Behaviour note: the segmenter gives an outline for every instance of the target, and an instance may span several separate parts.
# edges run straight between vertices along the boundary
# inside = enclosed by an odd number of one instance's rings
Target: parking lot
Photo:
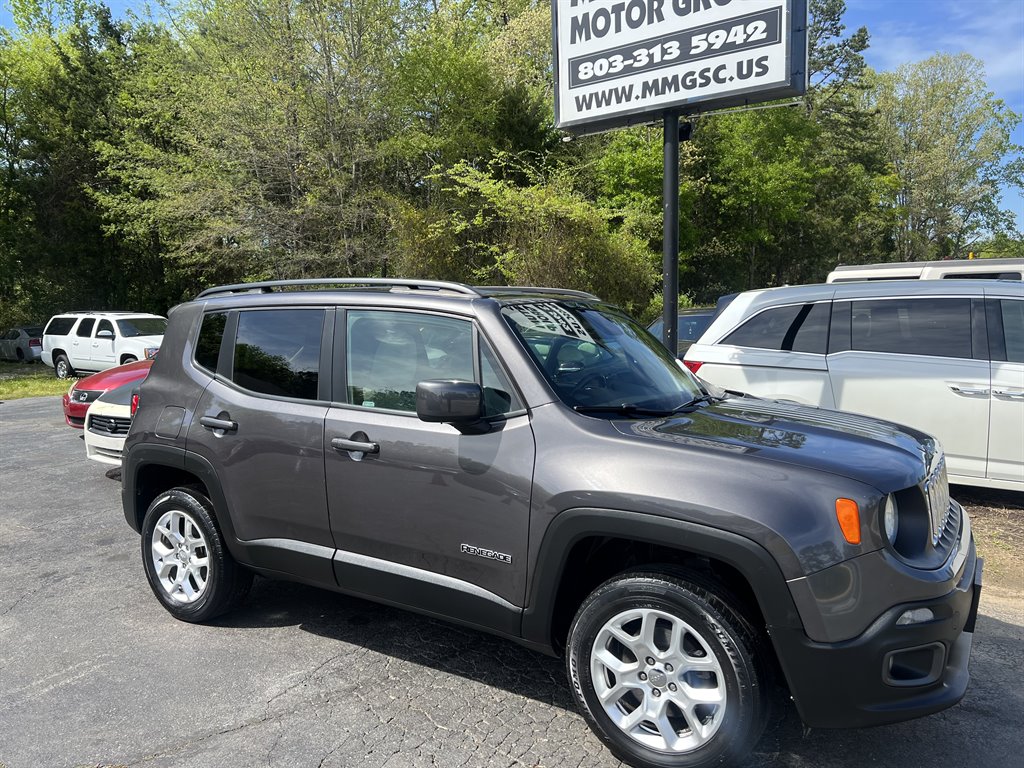
[[[58,397],[0,402],[0,767],[9,768],[72,766],[564,766],[618,766],[574,710],[561,662],[493,637],[393,609],[296,584],[258,580],[244,608],[208,626],[176,622],[153,597],[141,569],[138,537],[123,521],[117,475],[86,459],[80,434],[64,426]],[[968,498],[981,554],[987,558],[986,582],[973,652],[971,687],[960,706],[922,720],[868,730],[805,732],[792,706],[782,703],[747,766],[921,766],[996,766],[1017,764],[1024,749],[1024,607],[1020,530],[1024,508],[1009,495],[970,493]]]

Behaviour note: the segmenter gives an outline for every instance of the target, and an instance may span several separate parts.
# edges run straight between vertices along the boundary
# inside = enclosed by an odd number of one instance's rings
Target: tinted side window
[[[243,388],[260,393],[306,399],[318,399],[319,366],[324,317],[324,309],[275,309],[244,311],[239,314],[234,351],[233,381]]]
[[[81,320],[76,332],[76,336],[81,337],[87,337],[91,336],[92,330],[95,323],[95,318],[85,318]]]
[[[968,298],[857,300],[852,303],[851,346],[855,350],[944,357],[972,358],[971,302]]]
[[[724,343],[740,346],[778,350],[782,349],[783,340],[801,310],[802,305],[793,305],[763,311],[748,320],[724,339]]]
[[[116,335],[113,324],[108,320],[101,320],[98,325],[96,329],[97,333],[104,330],[108,331],[112,334]]]
[[[70,317],[54,317],[48,324],[44,333],[50,335],[67,335],[71,330],[75,324],[76,318]]]
[[[197,364],[210,372],[216,372],[227,315],[223,313],[212,313],[204,316],[195,349],[195,360]]]
[[[942,279],[950,279],[959,280],[968,279],[991,280],[1021,280],[1022,276],[1020,272],[986,272],[967,271],[956,273],[947,273],[942,275]]]
[[[475,382],[472,324],[468,321],[413,313],[353,310],[348,312],[347,349],[347,395],[349,403],[365,407],[414,412],[416,383],[430,379],[457,379]]]
[[[491,416],[503,414],[522,409],[522,407],[497,359],[486,344],[481,344],[481,374],[484,404],[484,416]]]
[[[430,379],[454,379],[482,383],[484,416],[494,416],[520,410],[522,406],[497,359],[485,343],[480,345],[479,379],[476,370],[473,324],[465,320],[412,313],[352,310],[348,312],[347,355],[348,382],[347,391],[348,403],[365,407],[414,412],[416,383]]]
[[[1024,300],[1002,299],[1000,304],[1006,352],[1006,361],[1024,363]]]
[[[791,329],[792,341],[784,340],[783,349],[790,349],[794,351],[821,354],[826,352],[831,312],[831,306],[829,302],[820,302],[804,308],[802,313],[803,319],[795,329]]]
[[[754,316],[724,339],[724,343],[761,349],[786,350],[824,354],[826,350],[830,313],[830,302],[822,302],[814,304],[793,305],[766,310]]]

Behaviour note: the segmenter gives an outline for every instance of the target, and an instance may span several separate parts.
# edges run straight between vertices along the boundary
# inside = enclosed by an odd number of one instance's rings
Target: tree
[[[986,88],[983,63],[967,54],[938,54],[923,61],[875,76],[871,95],[876,109],[882,146],[897,178],[895,249],[900,261],[965,256],[971,245],[987,233],[1006,233],[1014,228],[1014,213],[999,208],[999,188],[1008,185],[1021,186],[1024,181],[1024,161],[1020,158],[1021,147],[1012,144],[1010,136],[1022,119]]]

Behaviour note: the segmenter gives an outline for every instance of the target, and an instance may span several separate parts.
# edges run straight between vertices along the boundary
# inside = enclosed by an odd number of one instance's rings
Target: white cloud
[[[987,82],[992,91],[1018,113],[1024,110],[1024,0],[907,0],[848,0],[850,26],[866,24],[871,35],[871,46],[866,53],[867,61],[877,70],[891,70],[902,64],[922,60],[938,52],[955,53],[966,52],[984,62]]]

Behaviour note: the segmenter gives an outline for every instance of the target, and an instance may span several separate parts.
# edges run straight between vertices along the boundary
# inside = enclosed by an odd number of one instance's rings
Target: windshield
[[[141,318],[134,318],[117,320],[117,324],[121,337],[149,336],[154,335],[164,335],[167,322],[164,318]]]
[[[578,410],[588,412],[671,411],[687,406],[705,394],[693,378],[679,367],[674,359],[656,339],[626,315],[608,307],[599,307],[583,302],[560,301],[556,302],[534,302],[506,305],[502,311],[507,322],[528,350],[538,368],[564,403]]]

